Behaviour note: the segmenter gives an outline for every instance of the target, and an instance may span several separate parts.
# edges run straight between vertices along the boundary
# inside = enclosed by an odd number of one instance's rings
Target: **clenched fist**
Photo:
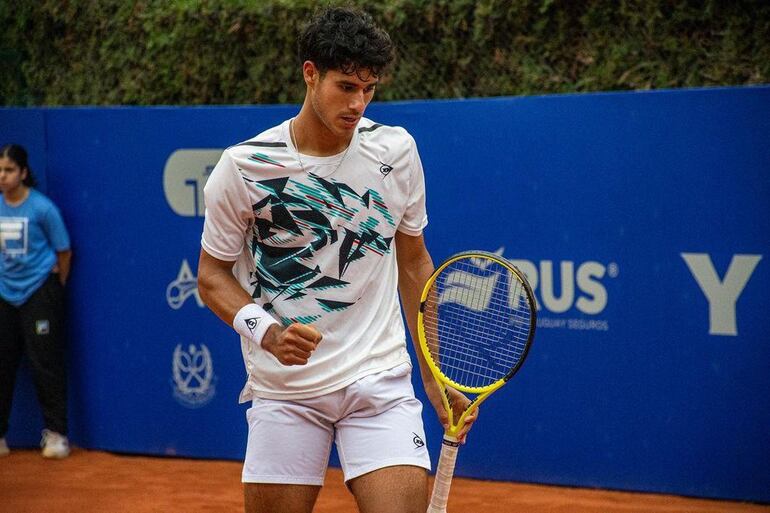
[[[274,355],[282,365],[305,365],[323,337],[315,327],[298,323],[294,323],[285,328],[276,324],[270,327],[263,338],[261,344],[262,348]]]

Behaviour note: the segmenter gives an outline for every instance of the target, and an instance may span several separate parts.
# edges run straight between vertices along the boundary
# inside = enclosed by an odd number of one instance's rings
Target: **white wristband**
[[[260,306],[254,303],[249,303],[240,309],[235,316],[233,323],[233,328],[242,336],[250,340],[260,344],[268,328],[274,324],[280,324]]]

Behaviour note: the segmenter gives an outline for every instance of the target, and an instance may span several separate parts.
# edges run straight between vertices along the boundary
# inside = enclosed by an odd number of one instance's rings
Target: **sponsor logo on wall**
[[[619,277],[619,266],[616,262],[603,263],[596,261],[577,262],[569,260],[555,262],[551,260],[532,261],[523,259],[512,259],[507,259],[524,274],[534,290],[538,308],[537,328],[607,331],[611,328],[609,320],[601,316],[609,303],[609,297],[606,282]],[[502,247],[494,253],[504,257],[504,248]]]
[[[183,217],[200,217],[204,216],[203,189],[205,184],[221,155],[223,149],[180,149],[173,152],[169,157],[164,168],[163,177],[164,195],[169,206],[174,213]],[[213,371],[213,363],[209,349],[204,343],[199,346],[191,344],[185,348],[179,343],[174,350],[172,361],[172,379],[173,394],[178,403],[188,408],[199,408],[209,403],[215,395],[216,376]],[[193,272],[187,259],[183,259],[176,277],[166,287],[166,301],[170,308],[178,311],[192,296],[200,309],[205,306],[199,295],[196,276]]]
[[[197,277],[192,271],[187,259],[183,259],[178,273],[175,279],[168,284],[166,291],[166,299],[169,307],[176,310],[180,309],[189,297],[194,297],[198,307],[202,308],[205,306],[199,295],[197,284]]]
[[[200,217],[204,215],[203,190],[204,186],[224,150],[220,149],[178,149],[171,154],[166,162],[163,174],[163,181],[164,193],[169,206],[177,215],[185,217]]]
[[[172,361],[173,394],[178,403],[188,408],[199,408],[209,403],[215,395],[215,389],[216,377],[213,370],[213,363],[210,352],[205,343],[198,346],[191,344],[185,349],[179,343],[174,350]]]
[[[720,278],[714,266],[710,255],[706,253],[681,253],[680,255],[686,264],[698,286],[708,302],[708,333],[712,335],[735,336],[739,335],[736,308],[737,302],[763,255],[754,254],[736,254],[732,256],[730,263],[722,278]]]

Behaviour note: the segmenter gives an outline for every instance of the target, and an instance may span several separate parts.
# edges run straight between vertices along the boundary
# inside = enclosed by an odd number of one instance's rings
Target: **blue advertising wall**
[[[532,280],[540,306],[538,332],[531,354],[519,374],[487,402],[458,460],[458,475],[491,479],[660,492],[707,497],[770,502],[770,323],[765,293],[770,284],[770,87],[738,88],[372,104],[366,115],[379,122],[407,127],[418,143],[426,173],[430,225],[425,234],[435,262],[467,248],[495,251],[515,261]],[[222,148],[252,136],[298,112],[296,106],[257,107],[0,109],[0,141],[26,144],[43,189],[59,204],[71,232],[75,257],[70,289],[71,437],[77,446],[121,452],[240,459],[245,446],[245,406],[236,403],[245,376],[236,335],[201,304],[195,285],[202,218],[201,189]],[[27,372],[21,373],[8,438],[11,446],[37,444],[41,420]],[[441,430],[431,411],[425,410],[426,425],[432,457],[438,456]]]

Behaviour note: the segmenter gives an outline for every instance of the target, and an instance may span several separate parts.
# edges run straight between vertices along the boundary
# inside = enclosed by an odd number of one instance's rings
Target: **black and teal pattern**
[[[282,318],[284,323],[300,322],[307,323],[315,322],[327,313],[341,311],[355,304],[355,300],[343,301],[325,296],[325,292],[347,287],[351,283],[345,279],[355,261],[367,258],[381,258],[391,252],[392,236],[386,237],[383,233],[395,233],[395,221],[379,191],[369,188],[358,192],[344,183],[310,174],[297,178],[286,177],[262,180],[254,180],[243,176],[248,188],[257,188],[260,200],[252,206],[255,218],[254,230],[250,251],[256,265],[251,277],[252,296],[269,298],[264,308],[271,311],[279,301],[297,301],[311,294],[315,302],[315,308],[303,308],[308,314],[298,317]],[[318,251],[335,251],[338,263],[334,269],[322,269],[313,263]]]

